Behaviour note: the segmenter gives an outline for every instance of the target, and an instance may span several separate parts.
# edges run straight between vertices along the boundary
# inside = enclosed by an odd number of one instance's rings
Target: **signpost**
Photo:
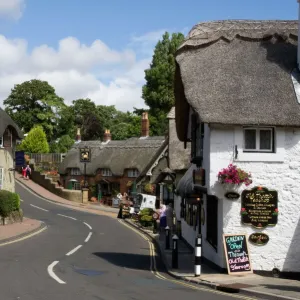
[[[231,275],[241,275],[249,273],[253,273],[250,258],[248,247],[246,234],[224,234],[223,237],[224,248],[227,266],[228,274]]]

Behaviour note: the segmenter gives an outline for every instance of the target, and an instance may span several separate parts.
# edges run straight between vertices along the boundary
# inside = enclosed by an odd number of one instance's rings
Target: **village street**
[[[160,275],[165,277],[169,280],[162,279],[155,275],[154,260],[150,265],[149,245],[147,241],[115,219],[105,216],[99,216],[69,209],[43,200],[16,183],[16,191],[20,194],[22,201],[22,207],[26,216],[44,221],[49,227],[40,234],[26,240],[0,248],[0,270],[3,275],[0,283],[1,299],[43,300],[62,299],[82,300],[99,299],[160,299],[168,297],[175,300],[185,298],[192,299],[233,299],[227,294],[217,293],[200,287],[192,288],[193,286],[178,282],[166,275],[157,256],[155,262]],[[154,272],[149,272],[151,267]]]

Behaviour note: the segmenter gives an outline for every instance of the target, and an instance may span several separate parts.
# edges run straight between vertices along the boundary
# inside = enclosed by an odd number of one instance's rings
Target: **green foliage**
[[[28,134],[22,142],[20,146],[20,149],[26,152],[33,153],[49,153],[49,147],[45,133],[42,126],[38,125],[37,125],[30,130]]]
[[[54,88],[45,81],[38,80],[34,79],[34,80],[23,82],[25,83],[15,85],[7,99],[3,102],[6,111],[18,125],[22,129],[27,132],[36,125],[41,125],[46,133],[49,142],[53,137],[57,136],[58,125],[61,111],[65,106],[63,99],[57,96]]]
[[[58,153],[65,153],[72,147],[74,143],[74,139],[73,139],[68,135],[63,135],[59,140],[57,144],[58,148]]]
[[[2,218],[6,218],[7,217],[14,211],[18,211],[20,208],[20,199],[18,194],[10,192],[11,191],[1,190],[0,191],[0,215]]]
[[[139,221],[142,226],[147,227],[152,225],[153,221],[152,214],[153,216],[154,210],[150,208],[144,208],[144,209],[140,211],[139,216]]]
[[[175,53],[184,40],[184,35],[181,33],[173,33],[171,37],[167,31],[162,37],[155,47],[151,65],[149,69],[145,70],[145,75],[146,83],[143,87],[142,92],[142,96],[146,103],[150,108],[149,113],[152,118],[151,127],[153,135],[164,135],[167,128],[167,124],[166,115],[174,105],[175,101],[174,91],[175,63]],[[156,123],[153,119],[157,119]]]

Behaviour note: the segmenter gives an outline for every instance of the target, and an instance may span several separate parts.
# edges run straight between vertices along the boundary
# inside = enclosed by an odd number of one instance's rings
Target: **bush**
[[[20,198],[18,194],[14,193],[4,190],[0,190],[0,215],[3,219],[3,223],[4,221],[4,219],[8,217],[13,211],[18,211],[20,208]]]
[[[147,227],[152,225],[153,221],[152,214],[153,216],[154,210],[150,208],[146,208],[142,210],[141,210],[139,214],[139,221],[142,226]]]

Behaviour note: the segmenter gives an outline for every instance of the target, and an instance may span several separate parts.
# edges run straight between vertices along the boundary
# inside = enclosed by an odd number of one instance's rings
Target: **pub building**
[[[176,129],[179,140],[187,145],[191,141],[191,166],[176,186],[175,195],[175,204],[176,218],[181,221],[181,236],[193,247],[197,234],[202,233],[202,257],[204,262],[229,273],[248,272],[255,272],[263,274],[300,275],[300,261],[299,257],[300,235],[299,183],[300,177],[300,77],[297,55],[298,33],[298,21],[216,21],[196,24],[176,53],[175,96],[175,108]],[[248,254],[241,258],[243,252]]]

